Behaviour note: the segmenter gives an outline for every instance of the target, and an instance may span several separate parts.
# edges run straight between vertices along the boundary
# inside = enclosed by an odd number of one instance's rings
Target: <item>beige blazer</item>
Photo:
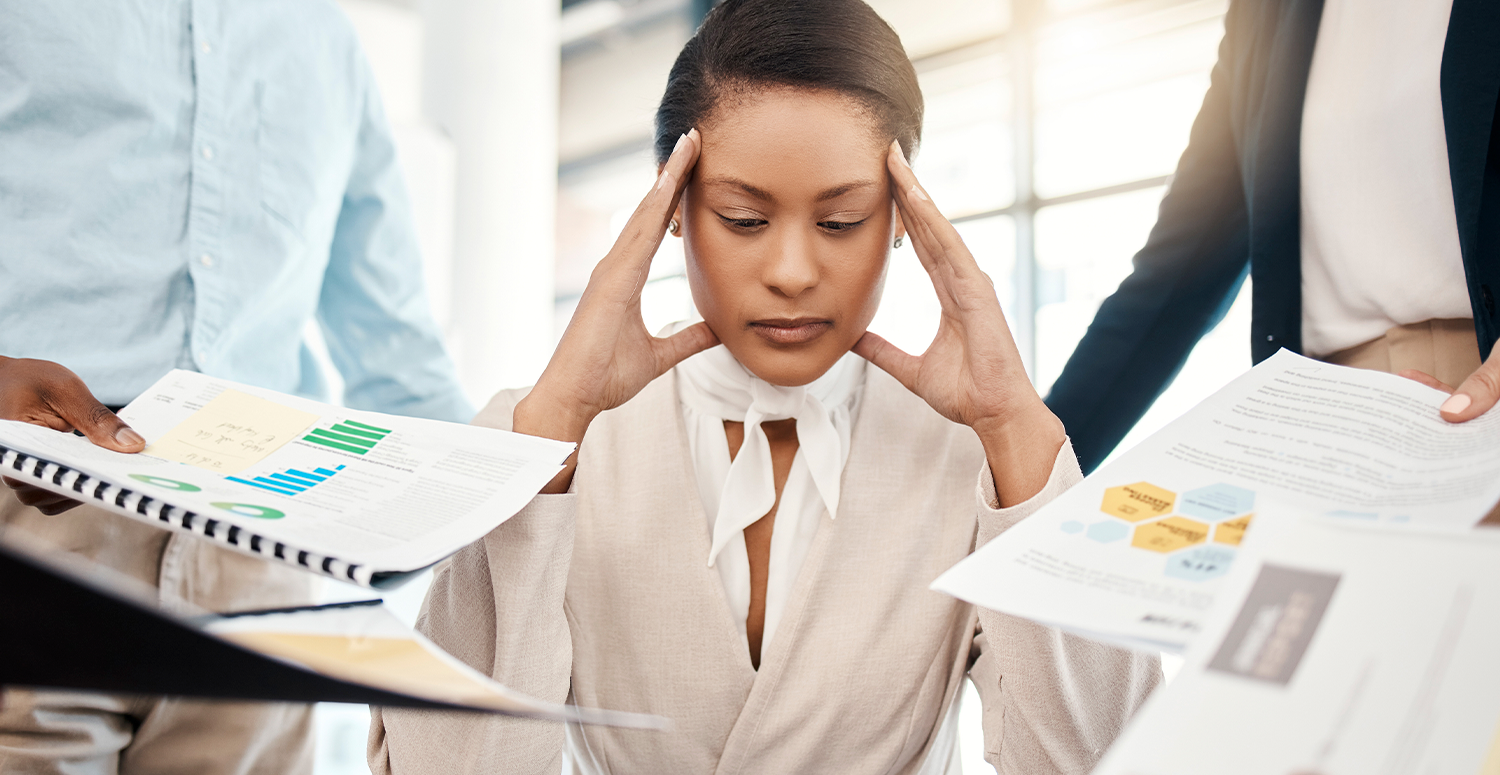
[[[439,567],[418,627],[459,658],[515,689],[552,701],[664,715],[676,722],[672,732],[582,728],[490,716],[374,709],[369,754],[374,773],[559,773],[564,765],[565,736],[571,739],[570,771],[584,773],[941,773],[951,771],[955,742],[944,717],[955,712],[965,674],[972,676],[983,700],[987,759],[1002,773],[1086,773],[1160,679],[1159,659],[1125,652],[972,606],[927,588],[934,578],[973,550],[1082,478],[1069,444],[1064,446],[1045,491],[1025,504],[999,511],[981,445],[969,428],[946,421],[883,372],[871,368],[853,432],[837,518],[823,518],[774,639],[764,647],[758,673],[728,609],[718,574],[706,564],[711,540],[693,478],[673,373],[656,380],[631,402],[596,419],[582,445],[573,493],[538,497],[523,511]],[[518,392],[498,395],[474,422],[507,429]]]

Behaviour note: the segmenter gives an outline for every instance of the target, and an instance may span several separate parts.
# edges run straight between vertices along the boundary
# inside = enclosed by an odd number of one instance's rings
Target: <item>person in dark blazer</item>
[[[1222,319],[1247,276],[1253,277],[1252,353],[1256,363],[1285,348],[1327,361],[1396,372],[1456,393],[1441,407],[1444,419],[1465,422],[1491,408],[1500,396],[1500,356],[1491,356],[1500,326],[1500,121],[1500,4],[1490,0],[1232,0],[1209,89],[1147,243],[1134,258],[1134,271],[1103,304],[1046,400],[1067,427],[1085,472],[1097,467],[1173,380],[1198,340]]]

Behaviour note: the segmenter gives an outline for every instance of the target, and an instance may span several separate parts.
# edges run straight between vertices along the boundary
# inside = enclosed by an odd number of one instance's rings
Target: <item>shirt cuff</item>
[[[1049,503],[1068,489],[1084,479],[1070,439],[1066,439],[1059,450],[1047,482],[1043,489],[1026,501],[1010,507],[1000,508],[994,478],[986,460],[979,471],[976,493],[976,505],[978,517],[978,529],[977,546],[983,545]]]

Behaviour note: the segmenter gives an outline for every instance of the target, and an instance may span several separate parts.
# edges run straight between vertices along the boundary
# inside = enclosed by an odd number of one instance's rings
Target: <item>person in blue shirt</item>
[[[329,0],[165,0],[144,4],[51,0],[0,5],[0,416],[80,432],[112,450],[138,452],[145,444],[112,413],[172,368],[183,368],[299,395],[325,399],[328,392],[304,334],[315,320],[345,384],[343,400],[352,407],[456,421],[472,416],[424,295],[418,246],[389,128],[370,72],[349,23]],[[10,690],[0,709],[0,767],[38,773],[309,772],[312,764],[309,707]],[[306,603],[312,577],[31,490],[0,490],[0,527],[68,549],[158,588],[164,606],[244,609]]]

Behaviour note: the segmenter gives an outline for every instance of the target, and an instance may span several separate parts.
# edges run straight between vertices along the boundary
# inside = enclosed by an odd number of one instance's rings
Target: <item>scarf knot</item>
[[[704,503],[713,513],[713,538],[707,564],[712,567],[724,548],[746,528],[766,515],[777,502],[769,441],[761,424],[794,418],[799,446],[786,489],[792,490],[792,477],[807,478],[830,516],[836,516],[840,497],[840,477],[849,452],[852,412],[864,380],[865,361],[851,353],[844,356],[822,376],[805,386],[785,387],[773,385],[754,376],[721,345],[689,358],[677,366],[679,395],[686,408]],[[713,482],[715,465],[708,465],[720,449],[727,456],[727,439],[723,427],[724,420],[744,423],[744,439],[721,482]],[[783,529],[779,513],[777,530]]]

